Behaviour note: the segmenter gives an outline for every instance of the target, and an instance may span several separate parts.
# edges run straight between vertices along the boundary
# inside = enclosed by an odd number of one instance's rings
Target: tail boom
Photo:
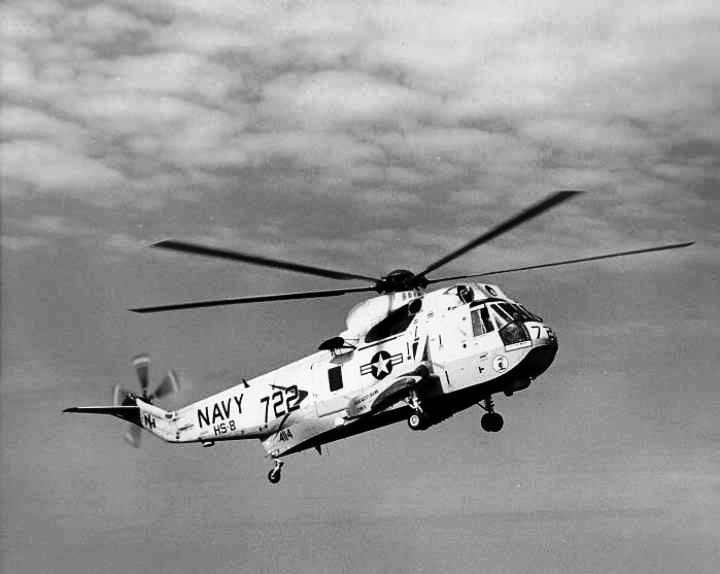
[[[136,398],[136,405],[70,407],[62,411],[68,413],[93,414],[107,414],[125,420],[142,428],[168,442],[186,442],[180,439],[180,433],[174,413],[165,410]]]

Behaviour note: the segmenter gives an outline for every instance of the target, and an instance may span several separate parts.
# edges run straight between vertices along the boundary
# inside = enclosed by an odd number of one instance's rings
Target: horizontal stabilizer
[[[76,407],[71,407],[63,410],[64,413],[104,414],[112,415],[139,425],[140,423],[140,408],[136,406],[121,406],[98,406]]]
[[[70,413],[104,414],[119,415],[133,413],[139,413],[139,408],[136,406],[89,406],[87,407],[71,407],[63,410],[64,413]]]

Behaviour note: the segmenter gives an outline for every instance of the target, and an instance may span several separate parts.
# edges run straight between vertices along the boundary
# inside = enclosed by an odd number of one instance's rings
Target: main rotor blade
[[[212,247],[176,240],[166,240],[151,245],[151,247],[186,253],[249,263],[274,268],[278,268],[318,276],[335,279],[360,279],[375,282],[377,278],[347,272],[332,270],[250,254],[221,248]]]
[[[581,191],[559,191],[523,211],[506,221],[496,226],[487,232],[430,265],[417,276],[423,276],[455,259],[460,256],[486,242],[537,216],[559,204],[581,193]]]
[[[659,246],[648,248],[606,254],[581,258],[514,268],[448,277],[433,279],[428,281],[429,284],[445,281],[457,280],[466,278],[479,277],[537,269],[578,263],[606,259],[653,252],[682,248],[695,244],[691,241],[682,243]]]
[[[284,294],[265,295],[235,298],[189,302],[183,303],[148,307],[134,308],[129,310],[140,314],[183,309],[199,308],[238,304],[274,301],[279,301],[316,298],[331,297],[351,293],[375,291],[374,287],[364,287],[329,290],[288,293]]]

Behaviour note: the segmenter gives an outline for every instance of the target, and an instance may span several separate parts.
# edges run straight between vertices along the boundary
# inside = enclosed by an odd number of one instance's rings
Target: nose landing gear
[[[481,419],[481,427],[487,432],[498,432],[503,428],[504,422],[502,415],[494,411],[494,402],[491,396],[489,396],[480,403],[478,403],[480,407],[484,409],[486,412]]]
[[[276,484],[280,481],[281,477],[281,470],[284,465],[283,461],[275,459],[274,463],[274,467],[268,472],[268,479],[272,484]]]

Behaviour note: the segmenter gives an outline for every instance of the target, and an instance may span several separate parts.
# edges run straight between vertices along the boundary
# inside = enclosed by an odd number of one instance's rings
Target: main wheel
[[[484,414],[481,419],[481,425],[483,429],[487,432],[499,432],[503,427],[504,421],[502,416],[499,413],[493,412]]]
[[[268,476],[268,480],[273,484],[277,484],[280,481],[281,477],[281,473],[279,469],[271,469],[268,473],[267,478]]]
[[[408,425],[411,429],[415,431],[424,430],[427,428],[427,424],[426,417],[417,412],[413,412],[408,418]]]

